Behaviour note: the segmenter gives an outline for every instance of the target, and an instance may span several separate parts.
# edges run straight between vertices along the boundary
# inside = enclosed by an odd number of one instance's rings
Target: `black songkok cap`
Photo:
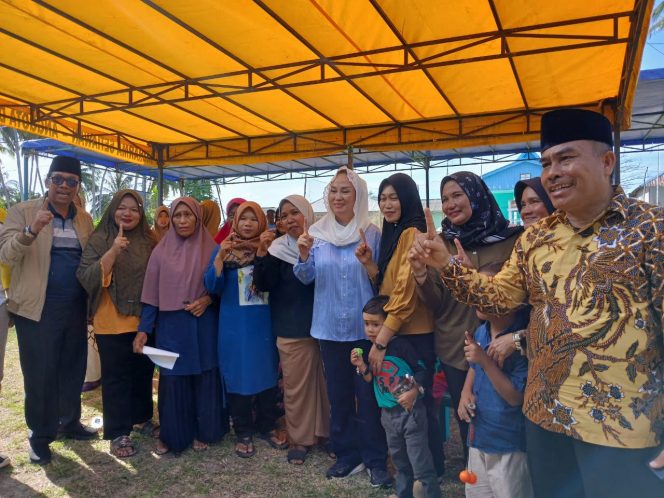
[[[80,179],[81,175],[81,165],[79,160],[75,158],[66,156],[56,156],[52,161],[48,172],[48,176],[55,172],[63,172],[72,174],[77,175]]]
[[[541,131],[540,146],[542,152],[553,146],[568,142],[579,140],[591,140],[613,146],[613,135],[610,122],[605,116],[596,112],[582,109],[560,109],[544,113],[541,122]]]

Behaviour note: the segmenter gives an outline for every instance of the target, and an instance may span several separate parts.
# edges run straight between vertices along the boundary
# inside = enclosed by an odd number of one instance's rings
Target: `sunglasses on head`
[[[58,186],[62,186],[65,182],[67,186],[71,188],[75,188],[79,184],[79,180],[72,178],[66,178],[59,175],[55,175],[50,178],[50,179],[52,183]]]

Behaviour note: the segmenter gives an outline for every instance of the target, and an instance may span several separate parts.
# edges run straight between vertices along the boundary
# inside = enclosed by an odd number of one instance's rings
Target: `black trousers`
[[[24,379],[26,423],[30,431],[30,443],[37,452],[55,440],[59,427],[64,431],[73,430],[80,423],[81,409],[81,391],[85,376],[87,359],[87,325],[85,300],[70,302],[60,302],[47,299],[39,322],[19,316],[14,316],[17,334],[21,367]]]
[[[411,345],[415,350],[418,357],[424,361],[426,369],[428,373],[426,382],[423,386],[425,390],[425,394],[423,399],[426,410],[427,418],[429,450],[433,460],[433,465],[436,471],[437,476],[443,476],[445,469],[445,458],[442,434],[440,428],[438,421],[438,415],[435,402],[432,391],[436,358],[434,346],[434,333],[427,334],[403,335],[401,337],[409,341]]]
[[[536,498],[660,498],[664,496],[664,482],[659,480],[648,468],[648,462],[655,456],[656,448],[630,449],[601,446],[576,440],[571,437],[545,430],[526,419],[526,434],[528,463]]]
[[[368,363],[368,356],[371,346],[369,340],[363,340],[344,342],[320,340],[321,355],[325,371],[327,389],[331,408],[330,435],[333,450],[337,457],[337,462],[355,466],[362,462],[370,469],[385,469],[387,458],[387,443],[385,433],[380,421],[381,413],[377,403],[372,384],[366,382],[356,374],[356,369],[349,361],[351,349],[361,347],[364,351],[364,360]]]
[[[459,426],[461,439],[463,444],[464,458],[465,462],[468,462],[468,443],[467,445],[469,424],[459,418],[458,413],[458,409],[461,395],[468,371],[458,369],[449,365],[442,363],[442,367],[445,375],[448,386],[448,391],[450,394],[455,416]]]
[[[132,425],[144,423],[153,417],[152,384],[152,378],[154,370],[154,365],[146,355],[134,353],[132,347],[136,332],[116,334],[97,334],[96,339],[100,356],[102,375],[102,395],[104,430],[104,439],[111,440],[124,435],[128,436],[132,430]]]
[[[254,395],[244,395],[233,393],[228,393],[227,396],[230,407],[230,412],[236,436],[241,437],[249,436],[257,432],[263,434],[267,433],[276,428],[276,422],[280,415],[277,408],[277,387],[276,386]]]
[[[178,453],[183,451],[191,445],[195,439],[201,442],[209,444],[219,442],[228,431],[228,413],[223,404],[223,399],[220,374],[217,367],[197,375],[166,375],[161,371],[159,383],[159,389],[160,439],[171,451]]]

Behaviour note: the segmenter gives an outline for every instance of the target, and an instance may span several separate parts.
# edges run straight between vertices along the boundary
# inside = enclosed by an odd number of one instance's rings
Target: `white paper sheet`
[[[176,361],[180,354],[160,349],[147,346],[143,346],[143,353],[147,355],[155,364],[163,368],[170,369],[174,367]]]

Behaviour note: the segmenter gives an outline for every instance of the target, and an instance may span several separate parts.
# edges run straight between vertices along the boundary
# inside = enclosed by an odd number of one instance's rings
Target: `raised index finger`
[[[434,239],[437,233],[431,211],[428,207],[424,209],[427,229],[427,235],[429,239]]]
[[[359,232],[362,244],[367,245],[366,235],[363,229],[359,229]]]
[[[303,235],[308,236],[308,223],[306,219],[304,219],[303,226]]]
[[[119,237],[123,237],[124,236],[123,233],[123,225],[124,224],[120,223],[119,230]]]
[[[49,196],[45,195],[42,203],[41,210],[48,210],[48,197]]]

